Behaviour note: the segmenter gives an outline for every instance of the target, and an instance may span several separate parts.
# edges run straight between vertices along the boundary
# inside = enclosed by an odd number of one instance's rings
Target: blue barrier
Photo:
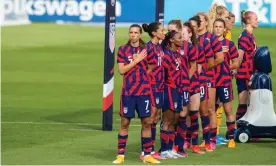
[[[61,21],[84,22],[104,22],[105,18],[105,14],[106,2],[103,0],[4,0],[6,14],[14,12],[15,13],[20,13],[27,12],[31,21],[38,22],[43,22],[47,21],[52,22],[61,20]],[[150,22],[154,19],[155,13],[155,0],[117,0],[116,6],[116,10],[117,22]]]
[[[13,12],[20,12],[24,11],[28,13],[30,20],[36,22],[43,21],[48,21],[52,22],[60,20],[64,21],[81,22],[104,22],[105,16],[105,0],[4,0],[6,13]],[[167,23],[170,19],[179,18],[186,20],[195,14],[200,11],[207,12],[212,4],[216,3],[224,5],[237,16],[236,24],[240,26],[240,10],[245,9],[255,11],[258,15],[260,26],[276,26],[276,0],[165,0],[165,18],[164,22]],[[140,23],[153,21],[155,16],[155,0],[117,0],[116,10],[117,22],[136,22]]]

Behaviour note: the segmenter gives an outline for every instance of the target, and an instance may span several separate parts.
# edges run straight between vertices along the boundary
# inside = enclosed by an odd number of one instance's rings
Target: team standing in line
[[[135,109],[142,123],[141,135],[141,152],[140,159],[146,163],[157,164],[163,159],[187,157],[185,149],[191,148],[194,153],[201,154],[214,151],[216,147],[216,138],[221,122],[223,108],[226,116],[228,148],[232,148],[236,146],[234,141],[235,121],[240,119],[245,113],[247,109],[248,87],[249,79],[254,72],[253,63],[253,56],[257,46],[253,33],[254,29],[258,27],[258,17],[253,11],[241,11],[241,19],[244,29],[238,40],[238,49],[232,41],[231,32],[236,17],[224,7],[214,4],[208,14],[199,13],[184,23],[180,20],[171,20],[168,24],[168,32],[166,33],[163,25],[158,22],[140,25],[134,24],[129,27],[129,40],[126,44],[119,47],[117,59],[119,73],[124,77],[121,95],[120,106],[121,125],[118,136],[118,154],[114,164],[124,163],[126,146],[128,138],[128,130],[131,120],[135,115]],[[235,119],[232,109],[233,92],[232,77],[236,78],[239,103]],[[160,129],[160,137],[161,147],[159,151],[155,150],[156,125],[161,118]],[[152,38],[147,44],[141,39],[142,29]],[[199,142],[198,138],[199,124],[199,116],[201,120],[203,142]]]

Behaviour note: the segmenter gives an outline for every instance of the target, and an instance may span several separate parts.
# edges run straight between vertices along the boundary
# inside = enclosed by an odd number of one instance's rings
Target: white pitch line
[[[82,123],[61,123],[57,122],[55,123],[39,122],[28,122],[20,121],[22,122],[18,121],[13,122],[11,121],[3,121],[0,123],[5,124],[25,124],[40,125],[78,125],[93,126],[102,126],[102,124],[98,124]],[[142,125],[131,125],[129,126],[139,127]],[[120,124],[114,124],[112,125],[119,126],[120,126]]]
[[[26,124],[41,125],[78,125],[93,126],[102,126],[102,124],[98,124],[82,123],[63,123],[57,122],[53,123],[41,122],[33,122],[17,121],[14,122],[10,121],[3,121],[0,123],[5,124]],[[141,127],[141,125],[140,124],[134,125],[136,124],[131,124],[130,127],[132,126],[135,127]],[[114,124],[112,125],[119,126],[120,126],[120,124]],[[219,128],[226,128],[228,127],[222,126]],[[159,126],[160,125],[157,125],[157,129]]]
[[[140,119],[133,119],[130,121],[140,121]],[[220,128],[228,128],[225,126],[220,126]],[[117,121],[121,121],[121,119],[114,119]],[[157,127],[158,127],[158,126],[157,125]]]
[[[76,129],[73,128],[69,128],[71,129],[67,129],[65,130],[74,131],[87,131],[94,132],[98,131],[100,132],[103,130],[99,129],[84,129],[78,128],[80,129],[74,128]],[[127,132],[141,132],[141,130],[130,130]],[[110,131],[113,132],[119,132],[116,130],[112,130],[114,131]]]

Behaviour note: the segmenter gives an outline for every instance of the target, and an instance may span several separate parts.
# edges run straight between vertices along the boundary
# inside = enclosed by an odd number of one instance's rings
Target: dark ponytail
[[[136,24],[132,24],[129,29],[130,32],[130,29],[135,27],[140,29],[139,30],[140,34],[142,34],[142,27],[140,25]],[[146,44],[140,37],[139,42],[139,47],[140,47],[144,48]],[[127,43],[126,44],[126,45],[130,45],[131,41],[129,39]]]
[[[167,49],[170,44],[170,39],[174,37],[174,36],[177,32],[173,30],[171,32],[170,30],[167,34],[166,32],[165,39],[162,41],[161,46],[164,51],[165,50]]]
[[[185,22],[183,25],[188,28],[188,32],[191,33],[192,33],[191,40],[194,46],[197,46],[198,43],[196,34],[190,22]]]
[[[159,28],[160,25],[163,25],[159,22],[153,22],[149,24],[142,24],[143,30],[148,33],[150,37],[154,37],[152,33],[152,32],[156,32]]]
[[[192,17],[189,19],[189,23],[191,21],[195,21],[196,22],[198,27],[200,27],[201,24],[200,17],[201,16],[197,15]]]

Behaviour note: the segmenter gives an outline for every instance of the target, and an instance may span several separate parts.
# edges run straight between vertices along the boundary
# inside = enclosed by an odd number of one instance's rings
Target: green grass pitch
[[[48,24],[33,24],[31,25],[2,28],[2,127],[2,164],[40,165],[99,164],[111,164],[116,157],[117,145],[117,133],[119,125],[119,98],[122,80],[115,66],[114,126],[114,132],[101,132],[102,106],[104,32],[104,27],[75,26]],[[236,149],[229,149],[224,146],[219,146],[215,152],[199,156],[190,152],[188,158],[165,160],[161,164],[219,164],[276,164],[275,156],[276,140],[270,139],[265,139],[257,143],[237,144]],[[132,122],[127,147],[125,164],[143,164],[139,159],[140,147],[140,131],[139,122],[137,119]],[[258,28],[255,33],[258,45],[266,45],[270,48],[273,66],[276,64],[276,42],[276,29],[270,28]],[[116,33],[116,46],[124,44],[128,40],[127,28],[117,28]],[[233,38],[236,43],[241,27],[233,30]],[[271,73],[274,89],[276,86],[276,71]],[[236,98],[232,104],[235,110],[237,103]],[[149,40],[146,34],[143,34],[145,40]],[[235,96],[238,94],[234,85]],[[274,91],[274,102],[276,97]],[[224,128],[222,133],[226,133]]]

